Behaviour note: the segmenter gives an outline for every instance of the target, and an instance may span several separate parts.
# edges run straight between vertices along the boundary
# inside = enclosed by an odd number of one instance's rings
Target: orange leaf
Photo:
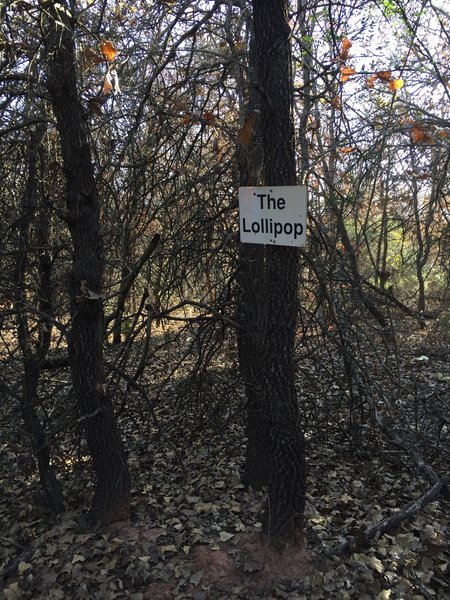
[[[338,149],[340,153],[346,154],[354,152],[357,149],[353,147],[343,147]]]
[[[351,75],[356,74],[356,72],[354,68],[353,67],[341,66],[341,79],[342,83],[344,83],[348,81]]]
[[[237,134],[236,143],[240,145],[250,146],[252,139],[253,127],[256,121],[259,111],[254,111],[246,118],[242,127]]]
[[[100,64],[104,62],[104,58],[95,53],[94,51],[87,47],[81,50],[81,54],[82,62],[84,68],[90,68],[96,64]]]
[[[374,84],[377,79],[377,75],[374,75],[369,78],[368,78],[366,82],[367,86],[367,87],[372,88],[374,87]]]
[[[103,40],[100,46],[102,52],[104,56],[107,61],[112,62],[115,58],[117,54],[117,50],[114,46],[111,41],[109,41]]]
[[[102,91],[103,95],[107,95],[113,92],[113,85],[112,85],[109,73],[107,73],[104,79]]]
[[[400,78],[398,79],[389,81],[389,87],[392,92],[395,92],[401,89],[404,85],[404,80]]]
[[[424,129],[421,125],[416,123],[412,126],[411,135],[412,143],[416,144],[422,142],[430,144],[434,144],[434,140]]]
[[[380,72],[376,72],[376,77],[381,80],[384,81],[389,81],[392,79],[392,75],[391,71],[378,71]]]
[[[339,59],[344,62],[348,59],[349,53],[350,48],[352,47],[352,43],[350,41],[347,37],[344,37],[341,43],[341,50],[339,55]]]

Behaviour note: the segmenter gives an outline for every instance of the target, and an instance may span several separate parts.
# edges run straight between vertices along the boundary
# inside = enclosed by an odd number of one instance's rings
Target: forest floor
[[[225,356],[217,358],[214,370],[205,378],[199,395],[196,378],[173,375],[168,385],[157,387],[170,370],[168,359],[175,365],[185,354],[181,347],[159,355],[146,379],[151,392],[146,400],[122,384],[116,384],[117,409],[128,450],[133,482],[133,514],[131,520],[102,528],[91,524],[87,511],[93,480],[89,460],[79,434],[59,434],[53,460],[66,493],[67,512],[55,518],[40,503],[39,488],[16,406],[7,399],[2,403],[0,505],[0,598],[64,600],[94,599],[175,600],[289,599],[294,600],[450,600],[450,549],[449,502],[438,498],[395,531],[379,537],[347,557],[327,558],[324,553],[346,539],[357,539],[369,527],[420,497],[431,487],[417,472],[405,453],[389,445],[366,418],[357,438],[348,435],[348,418],[338,373],[331,382],[325,354],[321,361],[302,361],[299,371],[299,393],[306,432],[308,463],[307,522],[305,547],[274,550],[261,534],[260,516],[266,493],[245,489],[240,478],[244,461],[243,394],[234,362]],[[434,398],[450,397],[449,344],[420,332],[404,338],[400,347],[405,396],[396,401],[411,402],[405,413],[412,421],[400,427],[426,427]],[[43,385],[69,403],[67,368],[44,372]],[[448,470],[449,431],[442,427],[435,444],[448,449],[446,453],[435,452],[433,467],[443,476]]]

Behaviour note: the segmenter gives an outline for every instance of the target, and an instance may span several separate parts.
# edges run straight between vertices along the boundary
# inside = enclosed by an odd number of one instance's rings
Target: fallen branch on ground
[[[378,538],[383,534],[392,532],[396,529],[406,520],[414,516],[421,510],[431,502],[439,497],[444,487],[450,483],[450,472],[439,481],[421,497],[407,505],[402,510],[370,527],[358,537],[351,537],[343,543],[335,547],[326,553],[326,557],[337,556],[349,556],[359,548],[366,546],[373,540]]]

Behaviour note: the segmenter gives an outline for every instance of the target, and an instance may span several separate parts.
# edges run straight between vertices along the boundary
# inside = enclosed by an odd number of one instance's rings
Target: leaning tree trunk
[[[77,90],[75,62],[74,35],[69,7],[64,1],[43,3],[43,19],[46,59],[48,63],[48,88],[59,131],[66,184],[66,202],[69,215],[68,221],[73,247],[72,267],[69,279],[69,289],[71,304],[71,329],[69,335],[69,351],[73,384],[79,411],[85,431],[89,451],[93,461],[97,481],[93,506],[96,517],[104,522],[126,518],[129,514],[130,478],[124,450],[114,415],[112,403],[104,383],[103,354],[103,306],[102,299],[103,249],[100,231],[100,217],[99,200],[85,121]]]
[[[302,529],[305,498],[305,468],[303,435],[301,431],[294,379],[295,373],[293,356],[297,309],[297,282],[298,264],[296,248],[269,245],[266,250],[266,283],[267,311],[264,353],[263,410],[267,425],[271,475],[268,493],[268,502],[264,520],[264,527],[267,534],[279,541],[287,539],[297,539]],[[264,153],[265,186],[296,185],[294,134],[292,114],[293,100],[293,87],[291,65],[290,29],[288,25],[288,0],[253,0],[253,7],[259,86],[261,90],[261,124]]]

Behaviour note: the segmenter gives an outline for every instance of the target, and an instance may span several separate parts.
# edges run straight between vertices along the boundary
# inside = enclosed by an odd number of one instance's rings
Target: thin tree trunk
[[[30,226],[34,218],[38,202],[37,162],[40,144],[45,130],[41,128],[31,134],[29,153],[28,179],[22,202],[19,234],[17,259],[15,269],[15,301],[17,313],[17,330],[19,346],[22,354],[24,370],[22,394],[20,398],[20,407],[26,431],[30,439],[33,452],[38,464],[40,482],[48,507],[56,514],[64,511],[64,501],[60,485],[50,464],[50,453],[44,428],[41,423],[37,412],[38,398],[38,386],[42,359],[44,358],[48,348],[39,342],[37,355],[32,348],[32,342],[25,310],[27,306],[25,283],[29,249]],[[48,272],[41,270],[41,289],[42,287],[42,278],[46,279]]]
[[[267,312],[266,331],[263,358],[264,362],[263,415],[267,425],[271,475],[268,493],[268,502],[263,524],[265,532],[279,542],[289,539],[297,540],[302,529],[305,498],[305,474],[304,443],[300,425],[294,378],[295,374],[293,361],[297,308],[297,249],[288,247],[268,246],[266,250],[266,286]],[[294,137],[292,114],[292,84],[290,35],[287,0],[253,0],[253,8],[259,83],[262,92],[261,121],[264,156],[265,185],[296,185]]]
[[[139,259],[131,269],[123,269],[121,283],[117,298],[116,308],[112,315],[105,318],[105,330],[112,321],[114,321],[113,331],[114,338],[113,343],[121,343],[121,329],[122,319],[125,308],[125,304],[133,284],[157,247],[161,238],[160,234],[156,233],[153,237]],[[116,338],[116,331],[119,331],[120,337]]]
[[[39,250],[39,275],[38,308],[40,315],[38,343],[37,346],[40,359],[42,362],[46,357],[50,348],[52,335],[52,319],[54,315],[53,302],[53,285],[52,276],[53,264],[50,251],[50,223],[51,212],[49,204],[44,200],[44,192],[42,192],[42,200],[38,209],[36,240]],[[44,152],[41,156],[41,169],[45,168],[48,157]]]
[[[125,313],[126,294],[119,294],[116,305],[115,318],[112,332],[113,336],[112,344],[116,345],[121,344],[122,338],[122,330],[124,311]],[[124,235],[122,253],[121,284],[122,288],[130,274],[128,263],[129,263],[131,254],[129,232],[126,230]]]
[[[74,39],[70,9],[64,1],[45,3],[43,15],[46,57],[48,64],[48,88],[60,136],[66,186],[66,203],[69,215],[69,227],[73,246],[72,267],[69,283],[71,306],[71,328],[68,341],[73,385],[79,411],[84,420],[87,443],[93,462],[97,480],[93,505],[95,516],[104,522],[124,519],[129,516],[130,478],[124,449],[115,418],[111,399],[108,394],[104,382],[103,353],[103,304],[102,300],[103,250],[100,229],[100,212],[98,195],[84,117],[77,90],[75,66]]]

